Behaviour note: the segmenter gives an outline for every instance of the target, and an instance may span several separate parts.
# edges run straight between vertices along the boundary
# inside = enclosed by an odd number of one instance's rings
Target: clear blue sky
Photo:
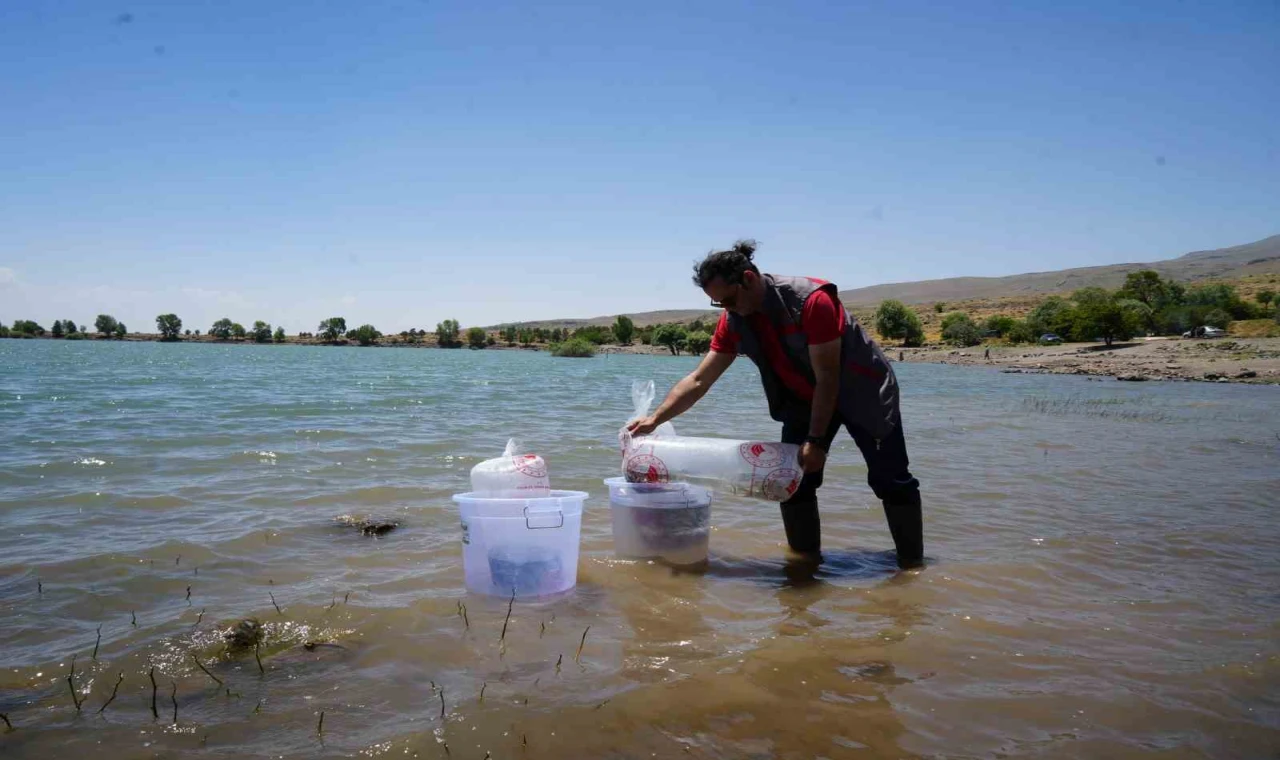
[[[705,305],[688,278],[693,259],[738,237],[757,237],[765,271],[822,276],[844,287],[958,275],[991,275],[1158,258],[1251,241],[1280,231],[1280,6],[1277,2],[887,3],[480,3],[364,0],[360,2],[67,2],[0,2],[0,319],[91,320],[105,310],[137,329],[153,329],[156,313],[172,311],[202,330],[222,315],[309,331],[331,314],[393,332],[453,318],[469,324]]]

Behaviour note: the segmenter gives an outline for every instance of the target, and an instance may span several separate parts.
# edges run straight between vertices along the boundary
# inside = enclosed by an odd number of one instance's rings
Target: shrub
[[[474,349],[484,348],[486,345],[486,334],[482,327],[471,327],[467,332],[467,338],[469,346]]]
[[[916,312],[899,301],[891,299],[882,302],[875,313],[874,319],[877,332],[885,338],[899,339],[903,341],[903,345],[908,347],[919,346],[923,341],[924,333],[920,318]]]
[[[383,335],[373,326],[369,324],[365,324],[349,332],[346,337],[356,340],[360,346],[368,346],[377,342]]]
[[[685,343],[686,348],[692,353],[697,354],[704,354],[709,350],[712,337],[708,332],[700,330],[701,331],[690,332],[687,336]]]
[[[594,356],[596,352],[596,346],[589,341],[575,337],[566,341],[554,344],[551,348],[551,354],[556,357],[579,358],[589,358]]]
[[[964,346],[971,346],[978,345],[982,340],[981,334],[977,326],[967,314],[956,312],[948,315],[943,321],[942,339],[955,345]]]
[[[45,334],[45,329],[33,320],[15,320],[12,329],[12,333],[18,336],[37,336]]]
[[[984,330],[997,336],[1003,338],[1007,338],[1010,333],[1016,328],[1018,321],[1011,317],[1004,315],[995,315],[988,318],[984,324]]]
[[[1037,341],[1038,336],[1027,321],[1015,321],[1014,326],[1003,336],[1011,343],[1033,343]]]
[[[635,327],[632,319],[624,315],[618,315],[613,328],[614,335],[619,345],[631,345],[635,332]]]
[[[161,340],[172,341],[178,340],[182,327],[182,322],[174,313],[156,316],[157,329],[161,336]]]
[[[941,314],[945,311],[946,307],[946,303],[941,301],[935,303],[933,307],[936,314]]]

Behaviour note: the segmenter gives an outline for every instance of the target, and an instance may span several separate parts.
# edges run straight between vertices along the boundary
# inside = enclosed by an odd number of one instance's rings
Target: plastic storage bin
[[[576,585],[582,511],[588,494],[584,492],[551,490],[550,496],[530,498],[492,498],[475,492],[454,495],[461,517],[465,586],[472,592],[508,598],[514,594],[517,599],[547,596],[567,591]]]
[[[707,561],[709,545],[712,492],[708,489],[686,483],[632,483],[620,476],[603,481],[609,488],[615,554],[620,557],[634,559],[659,559],[666,563],[681,566],[696,565]]]

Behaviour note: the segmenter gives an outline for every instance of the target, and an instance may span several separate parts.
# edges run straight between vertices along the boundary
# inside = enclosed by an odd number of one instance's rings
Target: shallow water
[[[371,756],[529,757],[1228,757],[1274,756],[1280,737],[1280,388],[1191,384],[1130,384],[927,365],[900,365],[908,443],[926,497],[926,571],[894,573],[888,532],[852,440],[837,441],[822,494],[826,563],[816,574],[785,564],[776,505],[718,495],[712,509],[711,561],[703,574],[613,559],[605,479],[617,473],[616,427],[630,414],[630,380],[653,378],[664,391],[696,360],[637,356],[566,360],[519,352],[0,341],[0,707],[17,729],[0,735],[4,757]],[[515,605],[501,642],[507,602],[465,595],[453,493],[466,490],[469,467],[499,453],[513,434],[546,456],[555,488],[589,491],[577,590],[560,600]],[[753,373],[744,360],[676,428],[689,434],[776,438]],[[248,615],[265,624],[261,674],[252,653],[224,657],[220,634]],[[339,513],[390,515],[402,526],[378,539],[331,525]],[[77,714],[66,680],[73,656],[82,711]],[[191,650],[225,683],[221,688],[193,665]],[[343,647],[298,648],[306,640],[332,640]],[[117,700],[98,712],[122,672]],[[159,685],[154,719],[149,670]]]

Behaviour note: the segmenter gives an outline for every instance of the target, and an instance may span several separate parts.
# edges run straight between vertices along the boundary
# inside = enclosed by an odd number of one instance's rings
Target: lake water
[[[852,441],[837,440],[821,494],[827,562],[815,577],[786,565],[776,504],[717,496],[709,568],[702,574],[613,559],[605,478],[617,474],[616,430],[631,412],[630,381],[654,378],[663,393],[696,359],[640,356],[563,360],[536,353],[0,340],[0,709],[17,729],[0,735],[4,757],[329,757],[762,758],[861,757],[1275,757],[1280,729],[1280,387],[1121,383],[916,364],[899,366],[908,443],[925,498],[927,570],[895,573],[887,528]],[[500,452],[510,435],[546,456],[555,488],[589,491],[577,591],[556,601],[515,605],[501,645],[506,603],[465,594],[453,493],[467,490],[469,467]],[[744,359],[676,428],[688,434],[776,438],[753,371]],[[221,633],[249,615],[264,622],[263,674],[251,653],[222,659]],[[372,512],[401,520],[400,529],[374,539],[331,525],[336,514]],[[82,709],[77,714],[66,680],[73,658]],[[220,687],[194,667],[193,650],[225,684]],[[342,644],[309,652],[296,646],[312,639]],[[152,716],[151,668],[158,684],[157,719]],[[99,713],[122,673],[117,699]]]

